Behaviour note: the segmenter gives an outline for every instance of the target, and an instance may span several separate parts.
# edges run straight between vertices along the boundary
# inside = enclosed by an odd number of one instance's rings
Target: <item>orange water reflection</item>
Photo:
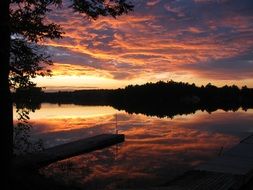
[[[126,135],[126,141],[122,144],[88,154],[82,155],[52,164],[40,171],[47,176],[53,177],[58,180],[84,187],[91,189],[110,189],[155,186],[163,183],[200,163],[218,155],[221,147],[226,149],[239,142],[239,140],[253,132],[253,115],[252,110],[246,111],[231,112],[217,111],[211,114],[198,111],[196,114],[177,116],[173,119],[167,118],[148,117],[143,115],[130,115],[122,111],[118,111],[110,107],[95,107],[68,105],[64,105],[60,107],[57,105],[43,105],[42,108],[31,115],[31,120],[34,126],[32,132],[34,138],[41,138],[47,147],[98,134],[105,133],[113,133],[117,131]],[[117,126],[116,128],[115,114],[117,114]]]

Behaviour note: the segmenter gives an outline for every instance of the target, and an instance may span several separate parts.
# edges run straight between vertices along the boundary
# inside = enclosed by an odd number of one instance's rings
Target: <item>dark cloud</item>
[[[203,63],[190,64],[182,65],[182,69],[189,69],[195,71],[200,75],[207,78],[214,78],[223,80],[236,79],[251,79],[253,75],[253,47],[252,50],[243,54],[234,57],[224,58],[226,59],[211,60],[207,62]]]
[[[54,61],[63,64],[77,65],[92,68],[98,71],[106,72],[113,78],[119,80],[124,80],[143,77],[146,80],[156,78],[156,76],[167,72],[174,73],[181,78],[188,74],[198,77],[215,80],[219,79],[234,80],[252,79],[253,69],[252,63],[253,37],[253,0],[247,0],[147,0],[134,0],[135,7],[135,11],[128,15],[120,17],[116,20],[111,18],[102,17],[96,21],[87,20],[82,16],[75,14],[70,10],[65,7],[51,14],[49,18],[61,24],[66,32],[64,39],[48,43],[50,51],[54,56]]]

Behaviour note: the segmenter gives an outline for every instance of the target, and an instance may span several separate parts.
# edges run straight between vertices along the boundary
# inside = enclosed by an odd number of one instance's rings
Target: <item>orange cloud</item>
[[[237,78],[238,73],[234,66],[230,67],[222,61],[230,59],[232,65],[239,64],[239,59],[242,54],[246,54],[250,55],[253,49],[252,31],[253,32],[252,24],[253,15],[246,11],[252,6],[248,0],[240,4],[245,12],[241,12],[242,8],[238,10],[236,2],[232,2],[227,6],[226,2],[222,1],[217,5],[216,1],[191,1],[186,5],[180,2],[147,1],[141,3],[137,3],[135,13],[120,17],[117,19],[102,17],[96,21],[88,20],[68,9],[59,10],[53,13],[50,18],[62,25],[66,32],[63,39],[55,41],[46,41],[44,43],[54,55],[55,63],[66,64],[69,69],[72,67],[73,71],[64,72],[66,75],[75,73],[80,75],[84,74],[93,75],[115,79],[124,84],[132,82],[137,82],[139,78],[143,79],[141,83],[159,80],[161,75],[166,80],[189,80],[199,84],[203,84],[207,81],[217,84],[224,84],[237,77],[236,85],[246,82],[249,86],[253,83],[253,79],[250,75],[251,72],[244,75],[244,71],[252,71],[252,58],[240,59],[241,63],[240,77]],[[54,69],[54,74],[64,74],[63,67],[56,66]],[[206,65],[208,70],[200,69],[200,65]],[[214,9],[210,6],[219,6],[219,9]],[[213,64],[209,64],[219,62],[219,65]],[[58,51],[58,55],[53,53]],[[220,68],[226,65],[226,68]]]

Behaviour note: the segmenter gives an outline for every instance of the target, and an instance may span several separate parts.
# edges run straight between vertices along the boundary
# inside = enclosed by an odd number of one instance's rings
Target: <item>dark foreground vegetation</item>
[[[38,108],[39,105],[44,102],[50,103],[65,104],[92,105],[108,105],[120,110],[124,110],[130,113],[141,113],[161,117],[172,117],[179,114],[186,114],[193,113],[197,110],[205,110],[209,112],[212,112],[218,109],[222,109],[226,111],[235,111],[241,108],[245,110],[253,107],[253,89],[245,87],[239,88],[236,85],[230,86],[217,87],[211,84],[199,87],[194,84],[170,81],[165,83],[161,81],[156,83],[147,83],[143,85],[130,85],[122,89],[108,90],[81,90],[69,92],[43,92],[41,88],[34,88],[18,90],[13,95],[18,108],[26,105],[30,106],[31,110]]]

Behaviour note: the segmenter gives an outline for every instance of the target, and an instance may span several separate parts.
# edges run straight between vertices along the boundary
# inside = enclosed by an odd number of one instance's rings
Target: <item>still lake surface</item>
[[[221,150],[225,150],[236,144],[242,139],[253,133],[253,109],[245,111],[241,110],[234,112],[226,112],[222,110],[218,110],[210,114],[206,112],[198,111],[196,113],[187,115],[179,115],[172,118],[162,118],[147,116],[140,114],[129,114],[124,111],[120,111],[108,106],[95,106],[67,105],[49,104],[43,103],[39,109],[30,113],[30,122],[33,126],[31,133],[32,139],[42,139],[45,147],[46,148],[72,141],[83,138],[105,133],[121,133],[125,134],[126,138],[124,143],[87,154],[85,154],[57,162],[46,167],[41,170],[42,174],[55,179],[63,183],[69,184],[86,189],[108,189],[135,188],[155,186],[163,184],[199,164],[212,158],[217,157]]]

